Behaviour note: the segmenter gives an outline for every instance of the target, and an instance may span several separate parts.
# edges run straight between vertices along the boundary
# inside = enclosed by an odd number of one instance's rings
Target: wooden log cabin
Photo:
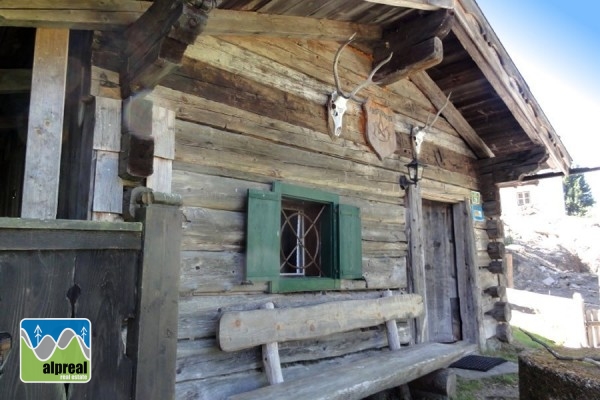
[[[326,398],[361,398],[400,385],[445,367],[462,354],[494,347],[499,341],[510,341],[510,308],[506,305],[503,239],[498,184],[517,181],[544,168],[567,173],[572,159],[474,0],[342,0],[82,1],[39,0],[35,2],[1,0],[0,5],[0,216],[12,219],[92,220],[99,224],[131,221],[140,205],[181,196],[180,222],[154,233],[168,241],[181,235],[180,252],[168,262],[143,264],[143,277],[156,276],[149,283],[140,278],[136,284],[148,297],[137,308],[160,302],[144,329],[158,332],[153,345],[137,348],[137,383],[119,398],[216,399],[239,395],[269,386],[259,346],[276,345],[284,385],[307,381]],[[387,348],[399,351],[414,348],[392,380],[379,380],[365,391],[350,389],[336,397],[323,385],[349,377],[360,387],[370,375],[341,369],[370,356],[385,354]],[[257,331],[286,330],[284,324],[307,323],[314,334],[270,336],[247,347],[224,350],[236,323],[247,321],[244,312],[281,312],[276,319],[259,317]],[[401,314],[380,311],[380,297],[389,289],[412,311]],[[330,330],[325,322],[353,321],[361,311],[380,314],[381,320]],[[340,127],[332,128],[336,97],[349,98]],[[417,184],[406,178],[411,160],[425,166]],[[178,278],[178,285],[150,286],[169,276]],[[251,327],[242,324],[242,337],[251,335]],[[407,363],[424,367],[408,374]],[[386,331],[396,331],[398,339],[386,339]],[[233,312],[233,322],[219,326]]]

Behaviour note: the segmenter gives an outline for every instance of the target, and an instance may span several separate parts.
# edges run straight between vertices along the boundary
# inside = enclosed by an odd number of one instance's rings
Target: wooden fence
[[[115,400],[170,398],[174,396],[180,239],[181,229],[179,205],[168,198],[162,204],[150,194],[146,205],[139,210],[139,222],[105,222],[0,218],[0,398],[26,400],[110,399]],[[88,383],[81,384],[23,383],[20,379],[20,321],[24,318],[88,318],[92,325],[92,376]]]
[[[600,348],[600,309],[588,309],[585,313],[585,322],[588,341],[589,347]]]

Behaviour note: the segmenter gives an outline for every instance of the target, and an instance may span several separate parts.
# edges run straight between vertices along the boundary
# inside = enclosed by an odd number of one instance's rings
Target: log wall
[[[409,133],[414,125],[424,125],[437,111],[422,92],[407,79],[385,88],[372,86],[359,93],[359,97],[368,97],[394,110],[398,149],[393,156],[380,161],[366,142],[362,106],[351,102],[345,118],[342,138],[332,139],[328,134],[325,103],[334,86],[331,64],[339,43],[318,41],[201,36],[187,51],[182,67],[163,81],[148,97],[158,106],[175,112],[175,156],[172,162],[172,191],[184,196],[177,367],[177,399],[197,398],[212,399],[266,385],[266,378],[260,369],[259,349],[229,353],[220,352],[214,338],[219,316],[223,311],[259,308],[269,300],[277,307],[289,307],[346,299],[379,297],[383,288],[408,291],[405,193],[399,187],[398,180],[412,156]],[[248,188],[267,190],[274,180],[331,191],[340,195],[340,202],[361,207],[364,280],[345,281],[341,292],[276,295],[266,294],[266,285],[244,283],[246,205]],[[425,139],[420,158],[427,166],[420,188],[425,199],[451,203],[463,202],[478,185],[475,155],[447,122],[440,117]],[[301,363],[377,349],[386,345],[384,329],[335,334],[323,340],[280,344],[285,380],[309,368]],[[349,91],[367,76],[371,67],[371,57],[353,48],[342,53],[339,70],[343,87]],[[97,92],[109,97],[116,91],[113,75],[100,60],[94,71],[94,83]],[[488,236],[479,225],[476,234],[479,267],[487,266],[491,260],[487,254]],[[409,325],[401,322],[398,330],[404,343],[411,341]],[[311,364],[311,368],[326,368],[329,361]],[[481,279],[487,279],[488,270],[481,269]]]

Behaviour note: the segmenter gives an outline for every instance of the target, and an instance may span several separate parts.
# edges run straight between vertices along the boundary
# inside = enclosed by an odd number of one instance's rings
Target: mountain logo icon
[[[77,383],[85,383],[90,381],[92,366],[92,328],[91,323],[88,319],[80,318],[42,318],[38,319],[27,318],[20,321],[20,379],[26,383],[56,383],[60,382]]]

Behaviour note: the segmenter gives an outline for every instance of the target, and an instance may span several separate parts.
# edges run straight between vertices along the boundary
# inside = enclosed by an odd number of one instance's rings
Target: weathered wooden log
[[[492,273],[496,274],[500,274],[504,273],[503,261],[492,261],[486,268]]]
[[[484,292],[494,298],[501,298],[499,299],[505,298],[506,294],[506,287],[502,286],[492,286],[485,289]]]
[[[513,337],[511,327],[509,324],[504,323],[500,323],[497,325],[496,332],[496,337],[501,341],[507,343],[512,343]]]
[[[493,309],[485,313],[491,316],[499,322],[510,322],[511,318],[511,309],[509,303],[505,302],[496,302]]]
[[[269,310],[233,311],[224,313],[219,320],[218,339],[220,348],[225,351],[232,351],[248,348],[272,341],[280,342],[284,341],[316,338],[330,334],[371,326],[382,323],[390,319],[402,319],[413,318],[423,312],[424,307],[421,296],[413,294],[405,294],[384,298],[369,300],[354,300],[321,304],[307,307]]]
[[[449,369],[440,369],[424,376],[414,381],[409,384],[411,391],[418,395],[417,398],[423,397],[427,398],[429,393],[440,396],[444,396],[444,398],[454,398],[456,394],[457,381],[455,372]]]
[[[123,133],[121,143],[121,150],[119,154],[119,176],[124,179],[138,181],[153,174],[154,138],[150,136],[141,136],[134,133]]]
[[[492,219],[488,219],[486,222],[486,230],[490,239],[499,239],[504,237],[504,229],[502,221],[498,219],[494,218]]]
[[[500,201],[494,200],[490,201],[484,201],[482,205],[483,211],[486,216],[490,216],[492,215],[496,216],[501,214],[501,210]]]
[[[504,244],[500,242],[490,242],[487,247],[487,251],[491,259],[499,259],[503,258],[505,251]]]

